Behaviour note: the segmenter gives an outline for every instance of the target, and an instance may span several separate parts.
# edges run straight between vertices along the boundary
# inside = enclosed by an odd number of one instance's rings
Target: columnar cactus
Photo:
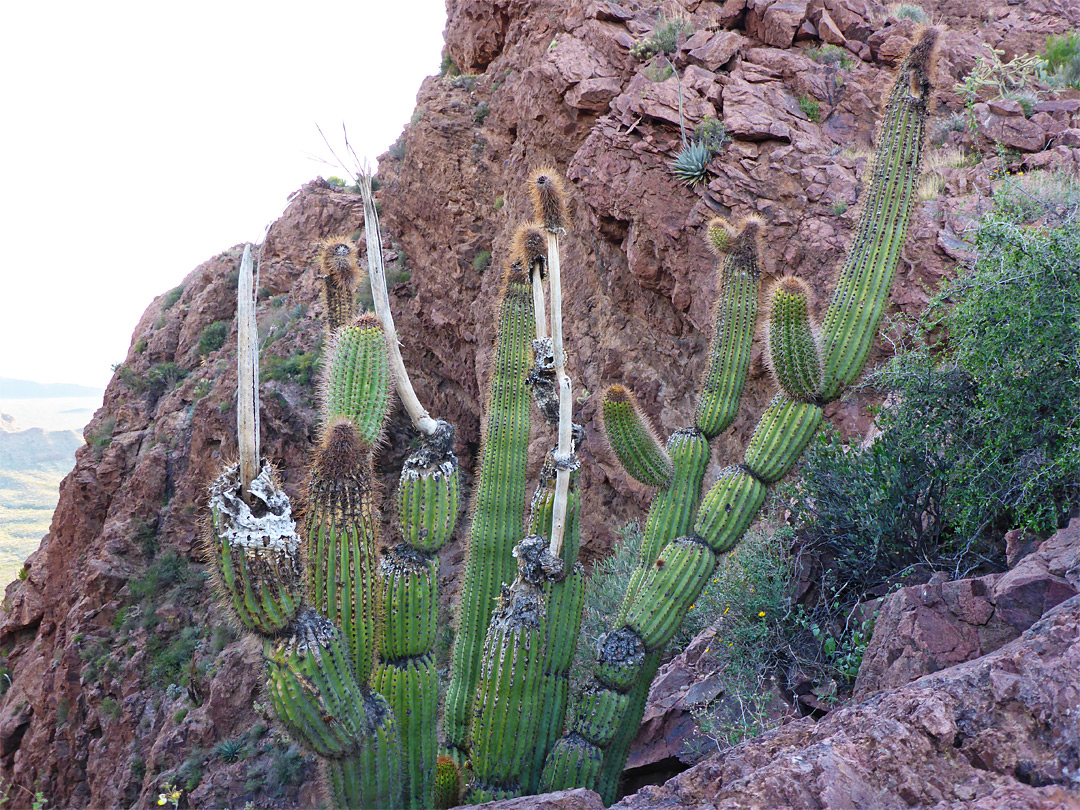
[[[706,236],[716,254],[720,296],[694,423],[660,442],[629,389],[615,384],[605,394],[602,412],[608,443],[630,476],[655,489],[638,564],[610,630],[601,637],[589,685],[570,697],[567,676],[576,645],[583,599],[576,450],[583,433],[571,421],[571,390],[563,346],[559,240],[568,222],[562,185],[554,171],[543,170],[532,177],[536,223],[521,228],[503,277],[498,305],[496,348],[485,408],[480,464],[473,493],[467,559],[443,723],[443,755],[436,746],[438,679],[432,653],[437,624],[437,553],[454,531],[459,504],[459,476],[452,427],[429,416],[419,404],[401,360],[383,275],[377,212],[366,179],[362,178],[369,264],[377,316],[353,316],[354,254],[346,240],[326,241],[319,254],[332,335],[322,395],[322,436],[313,458],[302,534],[268,464],[255,464],[257,441],[241,435],[247,467],[224,471],[211,490],[207,551],[224,604],[244,627],[263,638],[270,702],[287,732],[318,756],[334,807],[440,807],[459,799],[476,802],[566,787],[592,787],[611,801],[663,650],[723,554],[738,543],[764,503],[768,486],[789,473],[822,420],[823,407],[858,376],[876,335],[912,209],[927,111],[934,32],[929,30],[902,65],[881,126],[877,156],[856,235],[821,328],[814,326],[806,285],[788,276],[767,294],[767,356],[779,391],[761,417],[743,456],[702,494],[713,439],[732,424],[749,367],[763,273],[759,247],[768,225],[753,217],[734,224],[714,219]],[[421,438],[402,469],[391,536],[382,540],[372,459],[394,387]],[[535,493],[526,509],[526,460],[532,401],[555,435]],[[249,355],[242,356],[242,391],[258,390]],[[238,424],[250,435],[250,414]]]

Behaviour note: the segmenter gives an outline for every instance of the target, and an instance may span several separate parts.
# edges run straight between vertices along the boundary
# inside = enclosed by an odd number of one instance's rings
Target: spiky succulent
[[[682,147],[678,154],[668,163],[670,172],[685,185],[690,186],[705,181],[708,176],[708,166],[715,155],[715,151],[711,147],[699,140],[693,139]]]

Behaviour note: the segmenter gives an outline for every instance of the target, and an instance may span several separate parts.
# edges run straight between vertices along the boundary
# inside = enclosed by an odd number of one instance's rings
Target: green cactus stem
[[[758,247],[761,236],[761,220],[750,216],[735,227],[718,218],[710,223],[708,241],[718,260],[717,272],[719,292],[715,310],[713,335],[710,350],[708,367],[703,380],[695,422],[706,438],[711,439],[725,430],[735,417],[748,370],[757,316],[761,270]]]
[[[374,668],[373,687],[389,700],[400,727],[406,807],[421,809],[431,807],[435,801],[436,742],[439,683],[432,656],[438,627],[438,559],[433,556],[453,533],[458,509],[459,472],[454,450],[454,428],[439,420],[434,431],[422,437],[420,444],[403,463],[398,494],[398,519],[404,542],[386,551],[380,562],[383,628],[381,654],[383,661]]]
[[[657,492],[654,496],[646,522],[641,550],[641,565],[645,568],[651,565],[662,547],[671,540],[690,533],[700,497],[703,478],[710,458],[709,442],[698,428],[688,428],[674,432],[669,440],[667,450],[673,462],[674,473],[670,484]]]
[[[356,426],[363,441],[369,446],[374,446],[381,436],[391,397],[391,377],[385,337],[381,326],[375,315],[366,314],[334,333],[329,351],[329,358],[322,384],[325,420],[330,421],[340,416],[349,418]]]
[[[276,480],[271,466],[264,462],[261,473],[251,482],[248,493],[262,508],[255,515],[241,496],[241,471],[238,463],[226,471],[212,484],[210,498],[210,528],[205,545],[205,557],[211,565],[218,592],[237,620],[247,629],[264,636],[272,636],[287,629],[297,614],[304,590],[302,553],[288,498]]]
[[[434,658],[431,654],[389,661],[381,661],[375,665],[372,677],[372,688],[387,700],[396,719],[401,741],[400,760],[396,767],[402,768],[404,806],[424,810],[433,806],[437,753],[435,731],[438,708],[438,675]]]
[[[766,485],[740,467],[728,467],[721,472],[719,478],[703,499],[693,530],[709,547],[717,555],[724,553],[735,546],[752,523],[764,502],[767,492]]]
[[[545,613],[543,627],[543,673],[540,679],[541,703],[544,707],[531,757],[519,777],[525,793],[535,793],[539,786],[539,778],[548,752],[563,730],[567,704],[569,671],[576,650],[584,599],[585,578],[583,566],[576,562],[580,543],[580,498],[577,488],[576,475],[572,475],[568,504],[566,537],[561,558],[566,576],[543,582]],[[549,538],[555,496],[554,463],[550,457],[541,473],[541,482],[532,500],[530,534]]]
[[[575,733],[571,733],[559,738],[545,764],[540,783],[542,792],[553,792],[596,783],[600,776],[603,757],[599,748]]]
[[[792,276],[781,280],[772,290],[770,296],[766,354],[771,371],[778,387],[791,400],[812,401],[821,383],[821,362],[820,351],[810,313],[809,291],[802,281]]]
[[[625,624],[641,638],[647,650],[661,649],[672,636],[715,566],[716,559],[710,548],[694,535],[679,538],[666,544],[651,566],[646,569],[633,599],[629,601]]]
[[[393,713],[381,695],[369,692],[366,702],[369,719],[367,733],[355,755],[338,759],[321,759],[320,763],[331,808],[397,808],[403,806],[400,742]]]
[[[525,518],[526,457],[528,448],[530,396],[525,381],[531,362],[531,345],[535,335],[530,281],[522,268],[512,266],[504,279],[499,309],[499,323],[494,361],[487,399],[486,419],[473,505],[465,574],[452,657],[452,678],[447,692],[444,719],[446,745],[463,753],[466,749],[469,712],[476,690],[481,650],[496,597],[502,584],[513,579],[512,549],[520,537]]]
[[[422,439],[420,446],[408,456],[403,464],[397,499],[399,526],[405,542],[427,553],[433,553],[439,550],[451,536],[455,528],[459,509],[460,476],[457,458],[453,452],[455,430],[450,424],[439,420],[436,431]]]
[[[433,807],[437,810],[448,810],[459,805],[461,801],[461,777],[458,769],[452,758],[445,756],[438,756],[436,764]]]
[[[356,752],[371,726],[372,718],[368,716],[369,709],[379,712],[378,705],[386,706],[382,698],[366,695],[353,677],[353,670],[335,626],[309,608],[304,608],[287,635],[266,639],[264,646],[270,701],[278,717],[293,737],[314,753],[324,757],[339,758]]]
[[[380,585],[377,573],[377,551],[380,528],[376,507],[377,494],[370,450],[353,423],[343,416],[329,425],[312,467],[308,492],[308,519],[306,531],[310,573],[309,599],[314,608],[340,627],[347,644],[359,682],[366,684],[377,652],[382,623],[379,613]]]
[[[604,396],[602,408],[604,430],[609,445],[627,473],[636,480],[648,486],[665,487],[670,483],[674,472],[670,457],[661,445],[650,423],[643,413],[636,399],[628,389],[617,384],[610,387]]]
[[[823,412],[820,406],[813,403],[792,401],[782,394],[777,394],[759,421],[745,454],[745,463],[748,470],[765,484],[773,483],[781,478],[793,467],[821,423]]]
[[[505,587],[491,622],[485,642],[474,710],[475,720],[471,729],[471,753],[476,782],[520,793],[524,790],[520,775],[531,767],[541,716],[552,708],[544,705],[541,684],[544,662],[545,620],[544,585],[562,578],[563,562],[549,552],[546,538],[531,534],[514,548],[519,575],[512,586]]]
[[[877,326],[883,314],[916,196],[930,98],[932,70],[938,33],[936,29],[927,29],[901,65],[880,125],[870,184],[864,195],[855,239],[849,251],[822,326],[824,366],[824,380],[820,394],[825,401],[835,398],[842,386],[852,383],[860,374],[877,334]]]

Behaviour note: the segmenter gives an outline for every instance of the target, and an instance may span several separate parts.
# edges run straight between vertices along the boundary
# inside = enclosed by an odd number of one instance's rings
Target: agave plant
[[[669,162],[669,167],[672,174],[687,186],[692,186],[705,180],[708,175],[708,165],[715,154],[715,150],[700,140],[694,139],[684,145],[674,159]]]

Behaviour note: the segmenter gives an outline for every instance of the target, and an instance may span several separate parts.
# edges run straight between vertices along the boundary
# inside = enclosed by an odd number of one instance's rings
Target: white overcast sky
[[[329,157],[315,126],[336,137],[345,123],[355,149],[373,162],[396,138],[411,115],[422,77],[438,72],[445,15],[443,0],[278,3],[230,2],[139,3],[11,1],[0,15],[0,364],[0,377],[105,386],[112,364],[123,359],[138,317],[154,296],[177,285],[194,266],[238,242],[261,239],[264,226],[284,209],[287,196],[314,176],[341,173],[308,158],[312,154]]]

